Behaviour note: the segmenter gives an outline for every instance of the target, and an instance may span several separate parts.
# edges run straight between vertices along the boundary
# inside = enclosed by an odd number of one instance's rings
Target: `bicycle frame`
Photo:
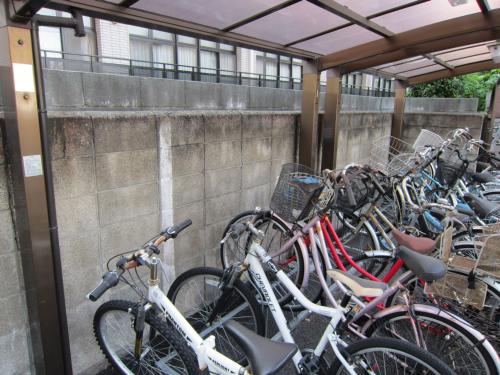
[[[200,336],[163,292],[159,286],[159,281],[157,269],[158,265],[158,260],[152,256],[150,264],[150,278],[148,288],[148,298],[149,302],[155,304],[187,342],[197,356],[199,368],[202,370],[208,368],[209,372],[225,375],[252,375],[247,369],[215,350],[215,336],[210,336],[204,339]]]
[[[278,270],[268,254],[260,245],[257,241],[253,241],[243,264],[247,266],[251,274],[257,289],[265,301],[285,342],[291,343],[295,342],[287,325],[287,321],[264,270],[261,263],[262,262],[266,263],[271,271],[275,274],[278,280],[285,286],[301,305],[311,312],[330,318],[330,321],[323,334],[319,342],[312,353],[319,358],[326,348],[327,344],[330,343],[334,353],[351,375],[355,373],[340,352],[338,345],[344,343],[335,332],[335,328],[344,317],[344,309],[339,307],[334,308],[318,305],[312,302],[297,288],[293,282],[282,270]],[[293,356],[293,361],[297,371],[301,372],[301,363],[303,359],[302,353],[298,352]]]

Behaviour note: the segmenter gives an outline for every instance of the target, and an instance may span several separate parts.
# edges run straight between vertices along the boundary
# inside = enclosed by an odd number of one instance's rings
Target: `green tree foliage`
[[[474,73],[466,75],[439,80],[414,86],[408,89],[407,95],[413,97],[435,97],[458,98],[464,97],[469,98],[479,98],[479,111],[485,111],[489,103],[486,103],[486,96],[494,87],[497,81],[500,77],[500,68],[486,72]]]

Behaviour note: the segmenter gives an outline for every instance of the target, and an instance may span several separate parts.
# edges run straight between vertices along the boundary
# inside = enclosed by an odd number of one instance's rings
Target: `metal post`
[[[318,154],[319,150],[318,127],[319,98],[320,82],[320,73],[315,62],[310,62],[304,61],[303,66],[302,85],[303,89],[302,94],[302,107],[300,128],[299,149],[299,162],[315,169],[318,167]]]
[[[280,55],[277,55],[277,69],[276,84],[276,88],[279,88],[280,86],[280,73],[281,75],[280,68]]]
[[[402,134],[405,103],[406,95],[406,85],[404,82],[397,80],[395,83],[395,92],[394,111],[392,119],[391,136],[397,138],[401,138]]]
[[[68,348],[63,347],[67,344],[67,337],[65,316],[60,315],[65,308],[63,295],[61,289],[60,260],[50,233],[49,202],[53,202],[52,192],[46,184],[46,179],[50,177],[50,172],[46,170],[50,156],[46,153],[48,149],[42,137],[47,129],[40,129],[41,124],[38,111],[39,97],[42,93],[37,91],[38,83],[34,67],[32,41],[29,29],[9,24],[0,9],[0,79],[2,83],[5,113],[5,126],[3,130],[6,146],[9,151],[6,156],[10,169],[15,224],[22,261],[31,331],[31,339],[33,343],[35,364],[40,373],[55,374],[71,374],[71,361]]]
[[[179,78],[178,69],[178,50],[177,35],[174,35],[174,75],[174,79],[178,79]]]
[[[327,71],[326,99],[325,104],[325,109],[322,127],[322,161],[321,168],[335,169],[336,167],[338,147],[340,112],[341,108],[341,99],[342,75],[338,69],[331,69]]]
[[[484,117],[482,129],[481,134],[481,138],[486,144],[491,144],[493,139],[493,132],[495,129],[495,122],[496,118],[500,118],[500,80],[499,80],[493,90],[491,94],[490,102],[488,107],[486,116]]]

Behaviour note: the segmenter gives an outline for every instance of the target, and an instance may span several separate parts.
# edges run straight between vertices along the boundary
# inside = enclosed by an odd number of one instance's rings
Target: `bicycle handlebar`
[[[177,235],[192,224],[192,219],[188,219],[180,223],[169,227],[160,233],[153,243],[149,243],[127,257],[121,257],[117,264],[117,268],[104,274],[99,285],[86,296],[90,301],[95,302],[109,289],[117,285],[123,273],[128,269],[134,268],[143,264],[140,260],[148,257],[153,253],[159,254],[159,250],[158,246],[169,239],[178,237]]]

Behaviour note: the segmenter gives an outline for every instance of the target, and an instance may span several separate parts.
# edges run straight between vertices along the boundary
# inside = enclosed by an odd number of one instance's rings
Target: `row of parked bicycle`
[[[94,329],[98,343],[113,367],[123,374],[273,374],[293,368],[300,374],[500,374],[500,362],[497,351],[500,346],[500,203],[500,174],[495,163],[500,160],[487,151],[483,143],[472,138],[466,129],[457,129],[444,139],[424,129],[413,145],[390,137],[381,138],[374,143],[369,160],[316,174],[314,170],[298,164],[284,164],[268,209],[258,208],[239,214],[228,223],[220,244],[221,269],[206,267],[195,268],[182,273],[165,293],[160,286],[164,269],[160,256],[164,242],[175,237],[191,224],[190,220],[168,228],[133,252],[119,254],[108,261],[108,269],[98,287],[89,294],[89,299],[95,301],[121,281],[131,287],[139,297],[131,300],[109,300],[98,308],[94,318]],[[313,320],[322,332],[315,348],[298,347],[292,335],[312,313],[325,318]],[[143,265],[149,268],[149,278],[145,283],[136,270]]]

